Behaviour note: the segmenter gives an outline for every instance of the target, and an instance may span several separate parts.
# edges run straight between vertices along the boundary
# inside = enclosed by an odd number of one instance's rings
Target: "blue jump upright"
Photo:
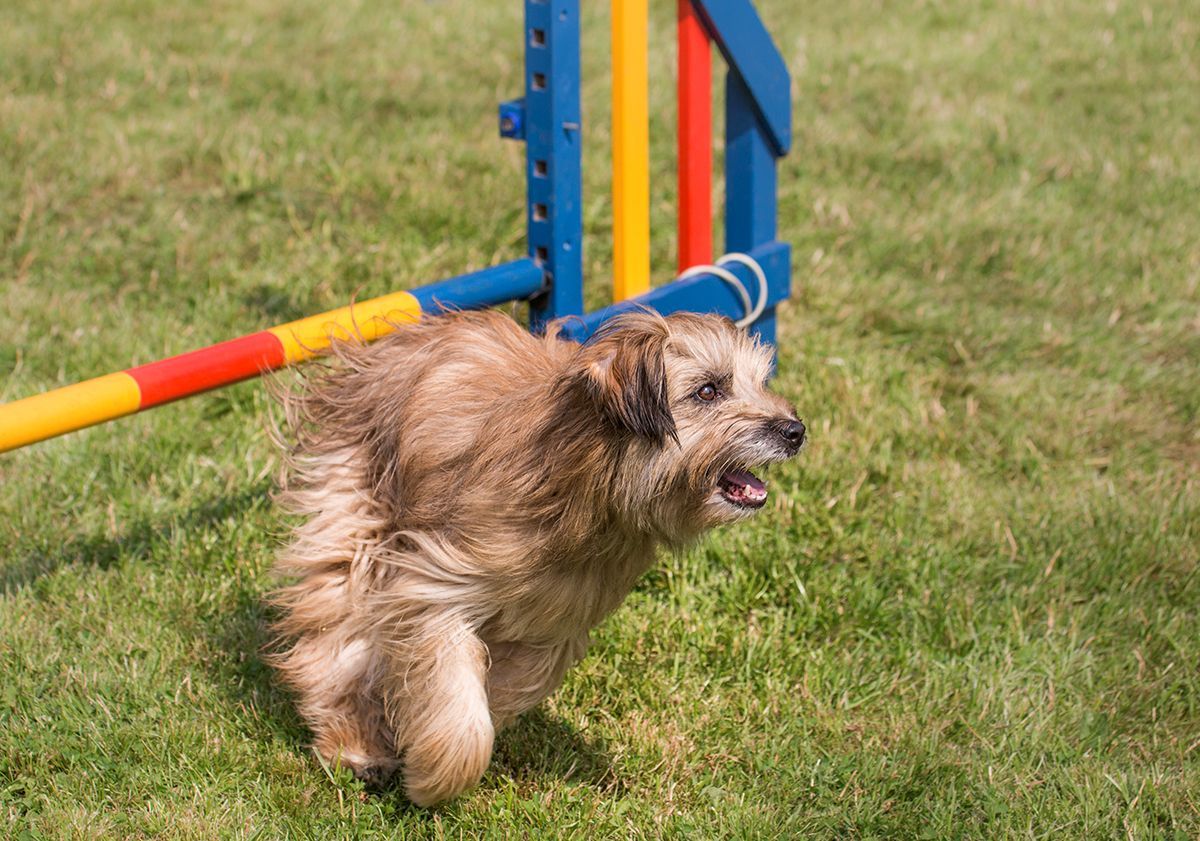
[[[663,284],[635,298],[583,315],[582,270],[581,158],[579,0],[525,0],[525,98],[500,104],[501,136],[526,141],[528,243],[530,258],[543,269],[545,288],[531,299],[530,324],[536,331],[552,318],[574,315],[563,334],[582,341],[610,316],[635,307],[648,307],[664,313],[682,310],[721,314],[737,320],[744,315],[742,298],[722,279],[710,273]],[[767,299],[760,315],[749,328],[770,344],[775,342],[775,306],[790,295],[790,245],[777,240],[777,162],[791,147],[790,77],[785,64],[750,0],[692,0],[699,17],[727,63],[725,161],[725,251],[746,253],[760,265],[767,279]],[[750,267],[731,262],[723,266],[741,281],[754,300],[759,285]]]

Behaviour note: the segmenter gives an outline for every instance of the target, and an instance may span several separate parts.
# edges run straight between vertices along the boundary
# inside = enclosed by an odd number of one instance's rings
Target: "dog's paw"
[[[410,745],[405,753],[404,770],[404,786],[406,795],[415,804],[422,807],[430,807],[458,796],[478,783],[486,770],[491,759],[494,737],[490,719],[485,718],[475,727],[464,727],[440,733],[431,733]]]
[[[394,762],[379,762],[351,768],[356,778],[362,782],[368,789],[380,789],[386,787],[394,775],[398,764]]]
[[[340,768],[348,771],[368,788],[382,788],[390,781],[399,766],[399,761],[394,757],[381,757],[367,756],[342,749],[334,752],[332,756],[322,756],[323,761],[331,768]]]

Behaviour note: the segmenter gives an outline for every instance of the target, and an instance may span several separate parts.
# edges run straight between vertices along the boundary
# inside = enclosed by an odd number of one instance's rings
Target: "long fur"
[[[278,558],[278,571],[293,582],[277,592],[281,648],[274,661],[295,692],[321,755],[377,782],[401,767],[408,796],[422,806],[451,798],[477,782],[489,763],[495,731],[547,697],[588,647],[588,631],[617,606],[654,559],[657,545],[682,546],[708,528],[751,513],[722,499],[717,482],[722,472],[791,457],[800,444],[780,438],[780,425],[795,421],[794,409],[766,389],[770,354],[727,321],[710,316],[633,314],[618,317],[582,347],[549,335],[533,336],[504,315],[484,312],[447,315],[400,327],[374,345],[343,343],[283,401],[291,440],[283,504],[305,520]],[[707,404],[694,395],[705,382],[718,385],[722,398]]]

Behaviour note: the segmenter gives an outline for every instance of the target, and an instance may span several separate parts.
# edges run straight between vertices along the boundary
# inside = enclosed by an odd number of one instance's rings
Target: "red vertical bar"
[[[678,64],[677,81],[678,103],[678,267],[680,272],[694,265],[711,263],[713,254],[711,186],[712,166],[711,50],[707,33],[690,0],[678,0]]]

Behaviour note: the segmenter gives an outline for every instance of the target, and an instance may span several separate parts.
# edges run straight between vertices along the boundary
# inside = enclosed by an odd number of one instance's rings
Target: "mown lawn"
[[[1194,2],[883,2],[764,0],[759,5],[795,75],[795,152],[781,170],[781,236],[795,244],[796,298],[782,316],[779,388],[797,402],[813,433],[804,457],[772,475],[775,505],[761,517],[663,563],[597,633],[593,651],[556,697],[501,739],[494,767],[472,795],[432,813],[325,772],[306,749],[306,734],[261,661],[271,554],[288,526],[269,500],[277,463],[264,432],[270,401],[255,382],[0,457],[0,815],[12,837],[436,837],[1191,838],[1200,835],[1200,22]],[[0,396],[10,400],[368,296],[488,265],[519,253],[523,233],[521,148],[495,137],[495,102],[520,92],[519,2],[7,0],[0,14]],[[585,62],[587,259],[593,305],[608,294],[607,4],[587,3]],[[670,3],[654,4],[655,261],[662,280],[672,269]]]

